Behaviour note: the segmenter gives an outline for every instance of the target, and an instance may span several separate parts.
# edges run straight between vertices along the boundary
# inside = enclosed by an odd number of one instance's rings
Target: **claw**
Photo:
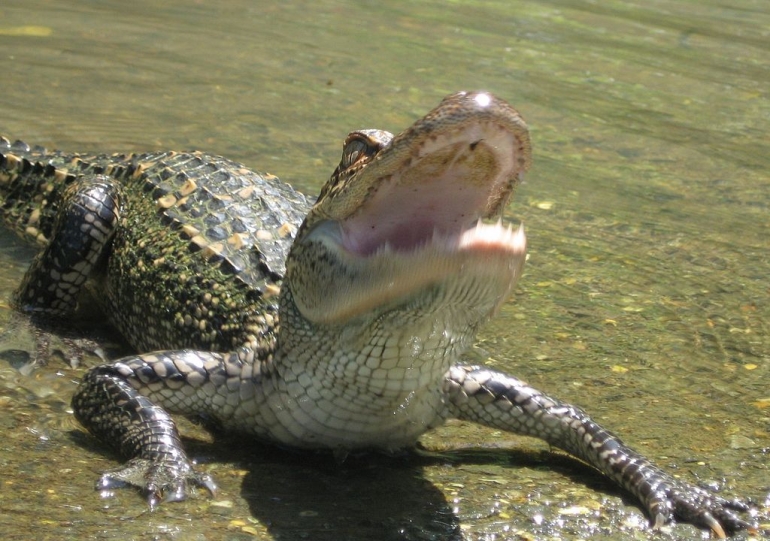
[[[154,494],[149,494],[146,500],[149,508],[151,512],[155,511],[160,503],[160,499]]]
[[[186,494],[185,483],[179,481],[172,489],[168,490],[163,500],[165,502],[177,502],[182,501],[186,498]]]
[[[705,524],[716,534],[719,539],[725,539],[727,536],[722,526],[713,516],[710,512],[706,512],[702,514],[702,519]]]
[[[215,496],[218,487],[211,476],[207,474],[202,474],[199,479],[200,485],[207,490],[208,490],[211,496]]]
[[[145,489],[146,495],[146,500],[151,512],[157,508],[161,501],[160,495],[161,496],[159,488],[154,484],[148,484]]]

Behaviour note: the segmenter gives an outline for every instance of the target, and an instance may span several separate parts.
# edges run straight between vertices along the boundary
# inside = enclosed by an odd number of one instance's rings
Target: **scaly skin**
[[[358,449],[398,449],[412,445],[422,433],[452,417],[541,438],[590,464],[637,497],[658,527],[675,517],[713,530],[718,536],[751,526],[735,513],[748,510],[744,504],[724,500],[667,474],[590,419],[582,410],[554,399],[507,375],[481,367],[457,365],[458,358],[472,343],[478,328],[504,303],[521,273],[526,251],[524,231],[479,221],[499,217],[531,159],[527,125],[509,104],[486,93],[455,93],[397,137],[375,129],[351,133],[344,145],[342,161],[311,209],[303,196],[271,176],[255,174],[232,162],[206,155],[165,153],[136,156],[70,156],[6,143],[0,158],[0,187],[6,223],[48,246],[31,268],[18,295],[20,308],[60,315],[71,311],[84,284],[96,291],[113,323],[139,351],[158,350],[91,369],[72,400],[76,417],[92,434],[116,447],[130,463],[103,476],[98,486],[136,485],[152,504],[186,498],[191,485],[215,489],[210,476],[196,472],[184,452],[171,413],[206,417],[224,428],[285,445],[345,453]]]
[[[273,350],[277,312],[277,295],[285,269],[286,254],[301,222],[311,207],[307,198],[273,176],[257,173],[226,159],[199,153],[162,152],[139,155],[91,156],[53,152],[0,140],[0,210],[3,222],[25,237],[46,247],[28,271],[15,299],[21,308],[38,315],[65,316],[75,308],[81,287],[88,286],[114,325],[138,351],[188,347],[225,351],[244,345],[262,350]]]

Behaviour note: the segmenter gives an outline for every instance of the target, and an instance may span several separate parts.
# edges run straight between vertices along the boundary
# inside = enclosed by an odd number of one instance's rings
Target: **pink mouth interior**
[[[343,223],[344,243],[347,249],[360,255],[369,255],[386,244],[392,249],[399,251],[407,251],[427,242],[435,232],[442,234],[458,233],[466,229],[478,219],[487,197],[487,192],[473,193],[465,187],[446,179],[426,183],[418,187],[388,186],[379,190],[365,211]]]
[[[395,175],[384,182],[358,213],[342,222],[343,244],[347,250],[361,256],[370,255],[386,245],[397,251],[408,251],[426,244],[437,234],[441,236],[458,235],[472,226],[486,211],[491,196],[499,185],[508,181],[505,171],[501,171],[497,159],[490,159],[494,153],[488,146],[486,152],[467,152],[468,144],[454,144],[448,151],[437,152],[442,156],[429,157],[402,175]],[[490,167],[495,170],[489,174]]]

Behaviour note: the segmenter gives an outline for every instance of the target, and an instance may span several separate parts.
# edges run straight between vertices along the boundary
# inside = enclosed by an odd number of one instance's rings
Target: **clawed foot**
[[[723,539],[732,534],[741,530],[746,530],[753,533],[757,533],[757,526],[740,517],[737,513],[746,513],[751,510],[751,506],[744,502],[737,500],[727,500],[703,489],[683,482],[675,481],[671,483],[663,483],[649,503],[649,511],[654,520],[654,528],[658,529],[668,522],[673,518],[713,531],[716,536]]]
[[[188,461],[170,462],[157,462],[140,458],[131,459],[124,467],[107,472],[97,482],[96,489],[102,492],[129,486],[137,487],[153,511],[161,502],[178,501],[185,500],[192,492],[192,487],[204,488],[213,496],[217,488],[212,478],[208,474],[196,472]]]

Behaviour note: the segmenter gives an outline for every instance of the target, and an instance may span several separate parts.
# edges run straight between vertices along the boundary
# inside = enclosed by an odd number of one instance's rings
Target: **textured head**
[[[523,231],[512,232],[500,224],[484,225],[479,220],[501,215],[514,188],[530,165],[531,153],[527,126],[517,112],[507,103],[485,92],[453,94],[396,138],[378,129],[351,133],[345,143],[342,159],[302,226],[289,257],[285,287],[291,288],[293,299],[303,316],[314,323],[344,323],[349,319],[402,303],[443,281],[462,281],[473,289],[472,282],[483,282],[491,298],[469,298],[459,289],[457,303],[496,307],[506,298],[525,258],[525,243]],[[490,280],[498,285],[488,288]]]

